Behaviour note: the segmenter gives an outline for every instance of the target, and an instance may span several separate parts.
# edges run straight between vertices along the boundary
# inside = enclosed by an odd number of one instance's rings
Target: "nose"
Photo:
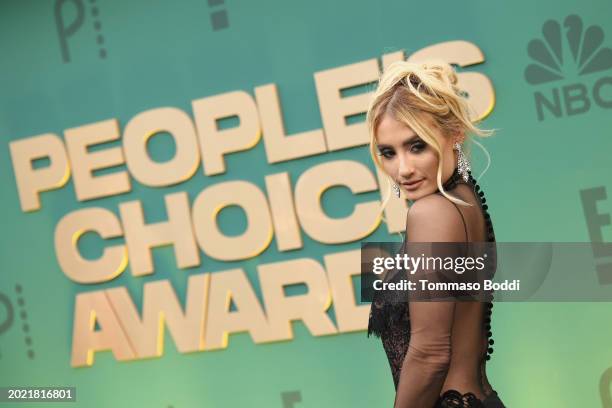
[[[400,180],[406,180],[410,179],[414,171],[414,167],[410,160],[406,156],[408,155],[399,155],[399,159],[398,178]]]

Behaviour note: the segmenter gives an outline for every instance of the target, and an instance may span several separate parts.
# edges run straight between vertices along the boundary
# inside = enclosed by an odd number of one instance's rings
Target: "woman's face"
[[[411,128],[396,120],[390,114],[385,114],[378,127],[376,135],[377,139],[378,152],[385,171],[403,190],[407,199],[413,201],[438,191],[436,177],[439,159],[436,151],[416,134]],[[442,171],[442,184],[452,175],[456,164],[456,160],[453,149],[453,140],[436,133],[435,135],[444,156],[444,167]]]

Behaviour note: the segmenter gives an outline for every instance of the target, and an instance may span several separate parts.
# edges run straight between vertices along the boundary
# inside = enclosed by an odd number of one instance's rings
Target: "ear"
[[[465,135],[463,131],[457,131],[453,136],[453,144],[456,143],[462,144],[465,140]]]

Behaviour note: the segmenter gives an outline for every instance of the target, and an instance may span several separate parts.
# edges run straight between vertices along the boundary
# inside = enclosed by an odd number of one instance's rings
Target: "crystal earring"
[[[396,196],[399,198],[400,196],[400,190],[398,185],[394,183],[392,183],[392,187]]]
[[[458,157],[458,162],[457,164],[458,168],[458,172],[464,180],[467,182],[469,178],[469,173],[471,170],[470,163],[463,151],[461,144],[455,143],[453,148],[457,151]]]

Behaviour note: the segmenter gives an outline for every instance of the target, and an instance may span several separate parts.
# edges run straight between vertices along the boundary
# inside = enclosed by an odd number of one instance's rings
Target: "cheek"
[[[382,160],[382,164],[385,171],[389,176],[394,177],[396,177],[395,176],[397,172],[397,161],[394,157],[394,159],[386,159]]]
[[[436,179],[437,170],[439,161],[436,153],[432,150],[428,150],[422,154],[421,160],[422,168],[427,174],[429,178]]]

